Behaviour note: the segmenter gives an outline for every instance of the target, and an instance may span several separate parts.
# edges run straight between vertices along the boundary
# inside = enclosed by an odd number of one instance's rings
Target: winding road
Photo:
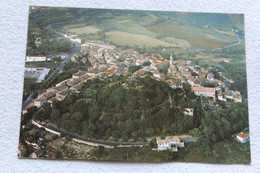
[[[234,46],[240,44],[241,40],[238,35],[237,33],[236,35],[237,41],[234,43],[232,43],[228,45],[218,48],[212,49],[210,50],[213,51],[222,50],[222,49]]]

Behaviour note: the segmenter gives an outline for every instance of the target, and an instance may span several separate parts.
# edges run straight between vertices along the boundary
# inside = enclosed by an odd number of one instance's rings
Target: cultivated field
[[[149,47],[155,47],[159,46],[170,47],[176,47],[176,45],[174,44],[167,43],[158,39],[142,35],[129,33],[125,32],[117,31],[113,31],[111,32],[107,32],[106,35],[106,40],[111,41],[116,44],[118,45],[129,46],[133,46],[144,47],[142,46]]]
[[[81,27],[77,28],[69,29],[70,32],[78,34],[94,34],[98,32],[99,31],[101,30],[99,29],[94,26],[84,26],[86,27]]]
[[[161,22],[163,23],[159,23],[159,24],[148,27],[147,29],[151,31],[165,36],[169,36],[176,37],[182,35],[184,31],[183,32],[183,27],[179,24],[171,22]]]

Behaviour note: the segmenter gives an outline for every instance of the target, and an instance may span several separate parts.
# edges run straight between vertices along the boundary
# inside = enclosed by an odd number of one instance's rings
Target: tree
[[[157,142],[156,138],[154,138],[149,142],[149,146],[152,148],[157,148]]]
[[[111,132],[113,137],[117,140],[119,137],[120,132],[117,130],[115,130]]]
[[[55,122],[58,122],[61,117],[60,115],[60,111],[57,109],[53,109],[53,110],[50,115],[51,120]]]
[[[128,140],[128,135],[126,134],[122,136],[122,140],[125,142],[129,141]]]
[[[136,132],[135,132],[131,133],[131,134],[135,141],[136,141],[137,137],[138,136]]]
[[[36,120],[40,120],[41,121],[45,119],[45,111],[41,109],[39,110],[33,115],[33,119]]]

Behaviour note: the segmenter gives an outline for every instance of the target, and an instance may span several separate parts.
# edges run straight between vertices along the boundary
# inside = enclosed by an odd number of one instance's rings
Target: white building
[[[183,114],[184,113],[186,115],[193,116],[194,111],[193,108],[184,108]]]
[[[42,55],[30,55],[26,56],[26,62],[33,62],[46,61],[47,59],[47,57]]]
[[[35,99],[34,102],[34,106],[36,106],[38,108],[42,107],[47,101],[47,99],[45,98],[41,98],[43,99]]]
[[[203,87],[192,87],[191,89],[195,94],[196,95],[200,96],[201,95],[215,98],[215,88]]]
[[[184,142],[181,142],[179,138],[178,137],[170,138],[166,137],[166,139],[161,140],[157,140],[157,144],[158,150],[163,150],[170,149],[176,152],[178,151],[178,147],[184,147]]]
[[[247,142],[249,139],[249,135],[242,132],[241,132],[236,135],[236,136],[239,141],[243,143]]]
[[[33,78],[37,79],[37,83],[42,82],[40,81],[44,80],[45,76],[50,72],[50,68],[40,67],[25,67],[24,76],[24,78]]]

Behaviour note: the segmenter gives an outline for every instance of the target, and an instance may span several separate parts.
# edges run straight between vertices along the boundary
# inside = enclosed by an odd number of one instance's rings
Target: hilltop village
[[[19,158],[60,159],[149,161],[167,161],[213,163],[250,163],[250,136],[249,132],[244,41],[244,34],[243,29],[239,29],[231,23],[227,15],[213,14],[220,20],[213,20],[217,25],[208,23],[208,14],[199,15],[195,14],[184,14],[147,11],[130,11],[116,10],[51,8],[47,7],[31,7],[30,13],[25,63],[23,97],[18,155]]]
[[[198,65],[192,65],[192,61],[187,61],[175,60],[172,54],[169,59],[165,59],[159,54],[154,55],[142,54],[130,49],[128,50],[123,50],[113,45],[98,41],[87,41],[81,45],[80,51],[71,57],[71,62],[77,62],[80,56],[80,61],[84,62],[89,61],[92,67],[86,71],[80,70],[69,78],[58,83],[54,86],[43,90],[40,95],[23,109],[21,113],[25,114],[29,108],[36,106],[39,110],[48,102],[51,106],[56,102],[62,101],[71,93],[79,93],[82,86],[90,80],[97,79],[95,78],[104,79],[116,75],[124,75],[131,74],[128,79],[143,78],[148,75],[155,80],[164,82],[174,89],[178,88],[183,89],[183,86],[189,84],[195,95],[200,96],[209,97],[215,100],[225,101],[232,100],[235,102],[242,102],[242,97],[239,91],[231,91],[222,80],[216,79],[213,73],[208,69],[206,69]],[[157,142],[158,150],[163,150],[172,148],[173,151],[178,151],[178,147],[184,147],[184,142],[178,137],[171,138],[167,137],[166,139],[158,139]],[[28,145],[32,145],[37,149],[29,156],[35,158],[42,156],[44,150],[40,147],[43,139],[42,138],[35,142],[28,138],[26,141]],[[44,122],[36,121],[33,120],[33,124],[40,128],[44,127],[46,130],[59,136],[61,135],[61,133],[47,128]],[[192,117],[193,115],[193,108],[185,108],[183,113]],[[50,151],[45,153],[47,158],[55,158],[57,153]],[[24,150],[24,146],[20,143],[19,152],[22,157],[21,151]],[[227,80],[221,71],[219,74],[224,81],[228,81]],[[41,61],[41,59],[37,59],[37,57],[42,58],[41,56],[31,56],[36,61]],[[85,101],[92,102],[91,97]],[[127,88],[127,83],[122,85]],[[209,85],[213,87],[204,87]],[[86,59],[85,55],[88,55]]]
[[[191,84],[191,89],[196,94],[194,95],[211,97],[215,100],[216,99],[223,101],[232,100],[236,102],[242,102],[242,97],[239,91],[233,91],[229,89],[223,81],[215,78],[213,73],[209,70],[197,65],[192,65],[191,61],[174,60],[173,54],[169,58],[169,60],[165,59],[160,55],[152,55],[140,54],[136,51],[132,50],[123,50],[116,48],[116,46],[99,41],[88,41],[81,45],[80,52],[72,56],[71,61],[76,61],[77,57],[88,54],[88,60],[91,64],[91,68],[87,71],[83,71],[81,70],[74,74],[73,74],[72,78],[67,79],[57,84],[53,87],[48,88],[34,100],[27,107],[23,109],[23,113],[26,113],[27,109],[33,106],[40,108],[47,102],[51,104],[57,101],[62,101],[71,92],[79,92],[84,83],[88,81],[97,78],[103,79],[115,75],[127,75],[131,69],[135,68],[135,70],[130,77],[134,78],[138,77],[142,78],[149,74],[152,74],[152,78],[159,81],[163,81],[168,84],[172,88],[183,88],[184,84]],[[227,78],[219,71],[220,76],[225,80]],[[205,87],[205,85],[215,86],[213,87]],[[86,61],[86,58],[82,58],[81,61]]]

